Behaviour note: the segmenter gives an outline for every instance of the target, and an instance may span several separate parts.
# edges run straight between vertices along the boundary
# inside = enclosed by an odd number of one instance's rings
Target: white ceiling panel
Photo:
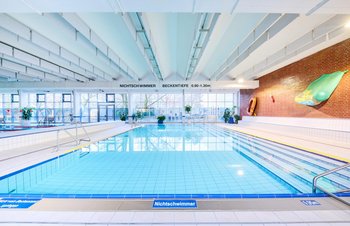
[[[125,12],[171,12],[169,13],[176,12],[191,12],[193,4],[192,0],[175,0],[177,1],[171,0],[148,0],[144,1],[134,0],[113,0],[115,1],[119,1],[120,3],[121,10]]]
[[[72,27],[61,17],[57,14],[47,14],[42,16],[35,14],[12,14],[11,16],[36,31],[37,31],[47,38],[48,38],[59,45],[70,51],[76,55],[90,63],[99,67],[106,71],[108,73],[113,73],[113,70],[107,65],[96,57],[96,53],[85,39]]]
[[[201,70],[198,66],[198,72],[205,75],[210,76],[219,68],[230,54],[257,25],[261,21],[265,14],[238,14],[233,16],[229,16],[224,20],[220,20],[216,23],[227,23],[229,24],[223,34],[217,33],[213,33],[211,39],[215,39],[217,35],[221,38],[218,41],[216,38],[215,42],[209,42],[207,47],[208,51],[203,54],[204,59],[206,54],[207,56],[206,60],[205,58]],[[210,52],[210,48],[212,49]]]
[[[122,14],[106,13],[85,13],[81,14],[78,14],[81,19],[112,49],[122,60],[128,64],[130,68],[134,70],[138,75],[142,76],[149,73],[149,69],[142,55],[138,49],[135,43],[133,35],[136,35],[130,33],[125,24],[122,18]]]
[[[163,77],[165,81],[177,81],[186,79],[187,71],[195,71],[189,78],[196,80],[218,79],[224,80],[246,76],[250,78],[262,76],[264,72],[289,63],[298,56],[305,56],[319,50],[332,43],[350,37],[350,29],[343,28],[350,17],[340,16],[345,13],[350,15],[350,0],[263,0],[141,0],[0,0],[0,56],[24,63],[24,68],[16,64],[6,63],[2,66],[22,71],[21,79],[33,79],[33,73],[29,76],[22,70],[34,67],[43,79],[42,73],[49,72],[47,79],[61,81],[60,74],[65,78],[76,78],[84,81],[89,79],[104,80],[135,81],[139,79],[143,81],[159,81]],[[216,23],[210,29],[211,33],[208,39],[199,51],[191,51],[196,43],[199,31],[208,33],[208,29],[200,29],[200,18],[205,18],[200,13],[214,13],[219,12]],[[38,66],[39,58],[48,60]],[[190,62],[196,66],[189,69]],[[155,62],[153,56],[157,57]]]
[[[21,12],[40,13],[63,12],[169,12],[173,13],[190,12],[203,12],[242,13],[300,13],[305,14],[315,7],[315,13],[348,13],[350,8],[350,1],[346,0],[330,0],[323,5],[318,9],[317,5],[323,2],[322,0],[248,0],[239,0],[236,6],[236,0],[175,0],[84,0],[23,0],[0,0],[0,12]]]
[[[185,76],[188,61],[192,43],[194,39],[195,31],[199,16],[199,14],[182,14],[147,13],[145,16],[147,19],[152,36],[156,54],[162,72],[165,78],[174,74],[178,74],[183,77]]]
[[[224,0],[216,1],[216,5],[215,3],[214,5],[212,0],[194,0],[193,3],[193,11],[196,12],[219,12],[230,13],[237,8],[234,6],[239,6],[235,4],[238,1],[238,5],[240,0]]]

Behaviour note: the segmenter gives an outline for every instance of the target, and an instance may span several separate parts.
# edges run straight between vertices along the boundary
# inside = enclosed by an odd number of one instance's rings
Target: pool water
[[[288,194],[310,193],[312,177],[319,173],[343,163],[336,160],[311,154],[300,150],[224,129],[215,125],[205,124],[180,125],[173,124],[164,126],[152,125],[147,125],[91,145],[83,149],[59,157],[0,178],[0,193],[5,194],[102,194],[132,194],[136,195],[159,194]],[[350,187],[350,172],[345,170],[320,180],[320,184],[334,191]]]

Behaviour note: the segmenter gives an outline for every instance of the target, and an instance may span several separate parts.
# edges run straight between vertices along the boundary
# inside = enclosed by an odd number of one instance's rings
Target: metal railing
[[[350,167],[350,163],[347,163],[347,164],[337,167],[333,169],[328,170],[318,175],[313,178],[313,183],[312,192],[315,193],[316,193],[317,188],[318,189],[322,191],[332,197],[341,202],[350,206],[350,202],[336,195],[338,193],[350,192],[350,189],[345,189],[334,192],[333,193],[321,187],[317,186],[317,182],[320,178],[333,173],[349,167]]]
[[[71,132],[67,131],[73,129],[71,127],[58,129],[56,134],[56,152],[58,152],[63,144],[67,144],[70,143],[75,142],[75,146],[77,146],[79,145],[81,141],[87,141],[87,142],[91,141],[90,137],[86,130],[81,121],[76,121],[71,123],[75,124],[75,132],[74,136]],[[60,142],[60,132],[63,132],[69,135],[70,138],[72,138],[72,141],[68,141],[63,143]],[[82,129],[83,133],[84,131],[84,136],[80,137],[78,131],[78,129]],[[78,126],[79,123],[79,128]]]

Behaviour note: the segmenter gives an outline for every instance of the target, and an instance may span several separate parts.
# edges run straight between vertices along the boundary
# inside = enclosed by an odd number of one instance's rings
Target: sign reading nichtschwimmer
[[[197,208],[197,204],[196,200],[154,200],[153,204],[153,208]]]
[[[41,200],[42,199],[24,199],[6,198],[2,198],[4,199],[0,199],[0,208],[28,208],[34,204]]]

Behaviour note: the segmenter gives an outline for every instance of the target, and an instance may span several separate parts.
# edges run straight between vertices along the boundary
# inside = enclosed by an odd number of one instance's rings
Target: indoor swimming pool
[[[0,177],[0,192],[2,196],[76,197],[125,198],[180,197],[214,198],[247,197],[288,197],[320,195],[324,194],[312,194],[312,178],[318,174],[344,164],[340,161],[244,134],[225,129],[213,124],[174,124],[158,126],[153,124],[141,126],[130,131],[90,145],[81,149],[46,161],[10,174]],[[319,185],[331,191],[336,191],[350,188],[350,170],[346,169],[319,179]]]

